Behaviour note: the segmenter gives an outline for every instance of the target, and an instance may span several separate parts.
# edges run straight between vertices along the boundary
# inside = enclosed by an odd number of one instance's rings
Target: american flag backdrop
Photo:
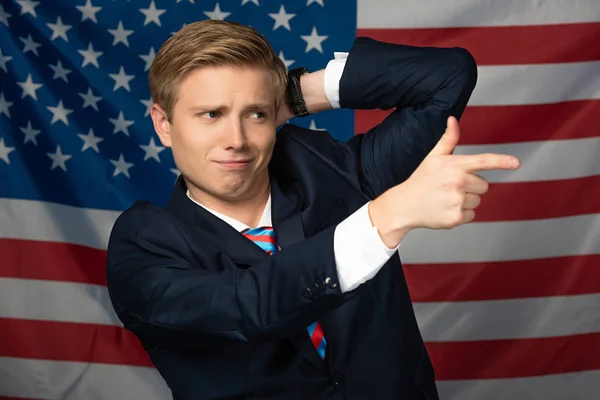
[[[149,117],[150,98],[145,74],[160,44],[185,24],[199,19],[216,18],[247,23],[265,34],[288,67],[323,68],[336,51],[348,51],[356,34],[404,44],[466,47],[479,64],[479,81],[461,123],[462,137],[457,153],[501,152],[518,156],[523,161],[520,170],[483,173],[492,183],[474,222],[451,231],[415,231],[402,242],[401,254],[419,323],[436,371],[441,398],[461,400],[600,399],[600,0],[144,0],[0,0],[0,399],[169,399],[170,393],[134,337],[123,329],[112,311],[105,285],[105,251],[110,230],[117,214],[139,198],[165,204],[177,174],[170,151],[160,146]],[[329,131],[341,141],[378,123],[388,112],[334,110],[291,122]]]

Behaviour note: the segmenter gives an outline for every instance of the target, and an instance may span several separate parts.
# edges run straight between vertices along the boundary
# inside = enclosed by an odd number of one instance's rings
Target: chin
[[[251,195],[251,191],[252,187],[249,180],[239,180],[241,181],[231,183],[220,187],[217,193],[222,199],[231,201],[236,200],[240,200]]]

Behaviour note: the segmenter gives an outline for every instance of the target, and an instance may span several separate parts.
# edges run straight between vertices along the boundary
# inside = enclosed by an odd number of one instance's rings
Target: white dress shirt
[[[390,249],[383,243],[376,229],[371,222],[368,211],[368,202],[337,226],[334,233],[334,253],[340,288],[343,293],[356,289],[360,285],[375,276],[380,269],[389,259],[398,248]],[[324,84],[325,92],[329,101],[333,108],[339,108],[339,84],[345,64],[348,53],[334,53],[334,58],[328,64],[325,71]],[[187,194],[190,199],[240,232],[246,229],[253,228],[239,221],[210,209],[190,198],[188,190]],[[272,226],[271,213],[271,196],[269,196],[258,226]]]

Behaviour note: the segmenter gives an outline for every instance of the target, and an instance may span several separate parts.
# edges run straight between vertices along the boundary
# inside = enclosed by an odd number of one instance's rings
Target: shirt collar
[[[189,190],[186,190],[186,196],[196,204],[202,207],[231,226],[239,232],[252,228],[247,225],[235,219],[223,214],[213,210],[207,207],[190,197]],[[264,226],[272,226],[271,211],[271,195],[269,192],[269,196],[259,222],[259,227]]]

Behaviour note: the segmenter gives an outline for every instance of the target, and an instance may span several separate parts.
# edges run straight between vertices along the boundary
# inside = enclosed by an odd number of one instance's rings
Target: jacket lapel
[[[182,220],[187,222],[200,232],[205,239],[209,241],[217,248],[226,254],[237,264],[249,266],[270,256],[251,241],[246,238],[230,225],[203,208],[194,203],[186,194],[187,188],[185,182],[181,176],[177,180],[175,189],[170,199],[168,207],[170,211]]]

